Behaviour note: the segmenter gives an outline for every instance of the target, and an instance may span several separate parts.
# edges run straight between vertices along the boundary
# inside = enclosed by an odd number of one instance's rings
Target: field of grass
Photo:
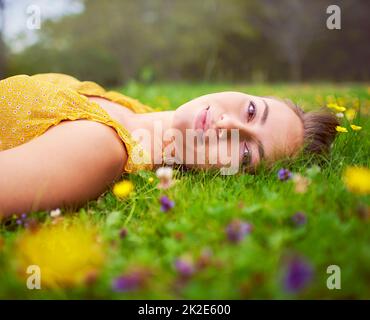
[[[157,189],[155,173],[145,172],[123,177],[134,183],[135,191],[123,200],[117,199],[110,189],[96,201],[92,201],[77,212],[62,212],[62,218],[53,219],[47,212],[32,213],[23,219],[26,224],[14,218],[0,224],[0,298],[42,299],[46,298],[71,299],[250,299],[262,298],[317,299],[370,299],[370,230],[369,195],[349,191],[343,180],[343,171],[350,166],[361,166],[369,168],[369,130],[370,88],[366,85],[351,84],[253,85],[209,84],[165,84],[143,85],[132,83],[119,90],[150,105],[164,109],[172,109],[190,99],[202,94],[226,90],[241,91],[251,94],[289,98],[307,110],[317,108],[331,102],[356,110],[356,117],[350,122],[363,127],[360,131],[352,131],[346,118],[340,120],[349,132],[338,134],[330,159],[323,162],[320,170],[303,159],[287,166],[290,171],[311,179],[306,192],[297,194],[293,180],[279,181],[278,174],[281,163],[269,169],[260,169],[256,175],[240,174],[228,177],[208,172],[175,172],[176,184],[166,191]],[[99,242],[93,244],[103,248],[103,256],[96,252],[89,256],[88,241],[81,234],[74,239],[63,239],[62,246],[57,239],[44,237],[45,242],[40,241],[38,249],[31,246],[24,235],[41,225],[58,225],[73,224],[87,226],[88,230],[96,230]],[[59,285],[43,285],[43,274],[41,269],[42,290],[30,290],[26,288],[25,270],[21,269],[17,256],[41,255],[46,242],[53,257],[42,257],[58,265]],[[340,269],[341,289],[329,290],[327,286],[327,267],[336,264]],[[160,210],[159,198],[164,195],[174,201],[174,207],[166,213]],[[97,266],[94,271],[83,270],[88,258],[94,260]]]

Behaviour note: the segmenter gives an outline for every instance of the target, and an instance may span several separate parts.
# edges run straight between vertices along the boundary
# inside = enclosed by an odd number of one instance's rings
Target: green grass
[[[133,181],[136,192],[125,201],[118,201],[111,192],[107,192],[96,201],[92,201],[75,213],[63,213],[67,218],[97,225],[102,239],[107,244],[105,264],[94,284],[59,290],[27,290],[25,281],[18,277],[12,263],[16,239],[25,231],[12,220],[0,225],[0,298],[62,298],[168,299],[173,298],[197,299],[312,298],[322,299],[353,298],[370,299],[370,238],[369,197],[350,193],[343,184],[342,173],[347,166],[356,165],[369,167],[369,88],[365,85],[350,84],[336,85],[329,84],[277,85],[183,84],[168,84],[142,85],[133,82],[121,90],[126,94],[137,98],[150,105],[165,109],[171,109],[198,95],[225,90],[245,91],[252,94],[290,98],[307,110],[323,106],[328,98],[343,100],[347,107],[359,106],[360,112],[353,122],[363,126],[362,131],[342,134],[337,138],[330,159],[324,162],[319,173],[311,177],[312,182],[305,194],[296,194],[292,181],[282,182],[277,179],[277,172],[281,163],[270,169],[260,169],[257,175],[222,176],[209,172],[176,172],[177,185],[163,193],[147,180],[155,173],[145,172],[125,177]],[[286,292],[283,283],[286,265],[291,257],[299,257],[309,263],[314,270],[314,275],[305,288],[294,293]],[[173,262],[180,256],[189,255],[196,261],[206,248],[212,252],[209,263],[203,269],[198,269],[188,281],[180,281]],[[134,269],[144,269],[150,271],[145,286],[129,292],[117,293],[112,290],[112,279]],[[243,220],[253,225],[253,231],[240,242],[235,244],[227,240],[224,228],[234,219]],[[328,265],[338,265],[341,269],[341,290],[330,290],[325,286],[328,276],[326,272]],[[164,193],[175,201],[175,206],[168,214],[160,211],[158,199]],[[306,174],[309,163],[303,159],[288,166],[292,172]],[[291,223],[291,218],[296,211],[305,212],[307,223],[299,227]],[[45,212],[31,214],[42,223],[50,223],[50,218]],[[119,233],[123,227],[127,228],[128,235],[121,240]]]

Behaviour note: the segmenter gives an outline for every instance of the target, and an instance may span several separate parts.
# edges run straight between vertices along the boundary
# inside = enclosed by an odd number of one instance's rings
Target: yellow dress
[[[88,100],[87,96],[98,96],[120,104],[137,113],[151,112],[154,110],[136,100],[114,91],[107,91],[96,83],[89,81],[80,81],[73,77],[62,74],[49,73],[30,76],[22,75],[13,76],[0,81],[0,151],[15,147],[43,134],[48,128],[59,123],[64,120],[86,119],[103,123],[115,129],[117,133],[124,143],[128,153],[128,160],[123,171],[129,173],[144,169],[151,169],[151,165],[144,160],[140,163],[133,161],[133,151],[137,152],[145,160],[147,156],[138,143],[133,139],[128,131],[119,123],[110,117],[108,113],[95,102]]]

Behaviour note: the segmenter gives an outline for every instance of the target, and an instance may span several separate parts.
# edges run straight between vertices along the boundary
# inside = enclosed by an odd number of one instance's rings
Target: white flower
[[[173,174],[173,169],[170,167],[161,167],[156,170],[156,174],[159,180],[158,188],[161,189],[167,189],[172,186],[173,182],[172,180]]]
[[[341,118],[345,117],[344,116],[344,113],[340,112],[341,113],[336,113],[336,117]]]
[[[53,218],[55,218],[61,215],[61,211],[58,207],[57,209],[55,209],[51,211],[50,212],[50,216]]]
[[[156,170],[156,174],[159,179],[172,179],[173,173],[173,169],[170,167],[161,167]]]

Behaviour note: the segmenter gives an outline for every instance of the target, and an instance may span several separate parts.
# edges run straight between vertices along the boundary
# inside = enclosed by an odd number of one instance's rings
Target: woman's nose
[[[242,129],[244,125],[239,119],[237,119],[234,117],[227,114],[221,114],[218,120],[215,124],[217,129],[225,129],[229,130],[234,129]]]
[[[218,131],[219,137],[225,136],[225,131],[229,131],[233,129],[235,129],[239,130],[239,136],[242,137],[253,135],[253,134],[249,128],[247,127],[245,123],[235,116],[234,116],[227,114],[222,114],[219,118],[217,122],[215,123],[217,131]]]
[[[231,116],[227,114],[221,114],[218,120],[215,124],[217,132],[219,138],[227,138],[227,132],[233,129],[240,129],[240,123],[238,123],[237,119],[235,119]]]

